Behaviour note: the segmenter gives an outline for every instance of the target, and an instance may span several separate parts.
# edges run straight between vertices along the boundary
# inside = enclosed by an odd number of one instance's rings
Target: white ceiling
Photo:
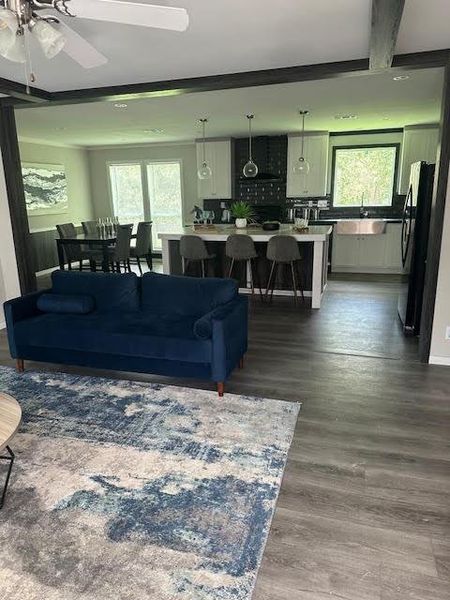
[[[439,122],[443,69],[428,69],[409,72],[410,79],[394,82],[392,73],[366,75],[336,79],[208,92],[168,97],[127,101],[125,108],[117,108],[115,102],[105,102],[20,109],[16,111],[19,138],[23,141],[89,146],[186,141],[192,142],[201,132],[197,119],[207,116],[210,120],[207,131],[207,137],[243,136],[247,130],[246,113],[255,113],[254,134],[273,134],[299,131],[301,126],[298,109],[308,109],[311,113],[306,122],[307,129],[337,131],[401,127],[408,125],[434,123]],[[345,114],[356,114],[357,119],[339,120],[334,117]],[[164,129],[155,134],[151,129]]]
[[[107,65],[91,70],[84,70],[62,53],[50,61],[44,59],[38,48],[32,47],[33,68],[37,76],[36,86],[52,91],[161,80],[297,65],[353,59],[368,57],[369,49],[371,0],[316,0],[309,2],[289,0],[141,0],[139,2],[156,3],[187,8],[190,15],[190,28],[183,33],[75,19],[70,20],[70,24],[110,59]],[[399,53],[450,47],[449,0],[407,0],[397,46]],[[0,57],[0,77],[23,81],[24,68]]]

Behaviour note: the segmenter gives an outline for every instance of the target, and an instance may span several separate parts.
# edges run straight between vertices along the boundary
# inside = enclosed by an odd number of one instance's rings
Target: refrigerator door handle
[[[410,184],[408,192],[405,203],[402,219],[401,242],[402,265],[405,267],[408,253],[411,235],[411,224],[413,208],[413,198],[412,185]]]

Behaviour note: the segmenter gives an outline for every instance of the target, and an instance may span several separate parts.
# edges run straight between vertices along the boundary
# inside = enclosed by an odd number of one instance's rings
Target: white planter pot
[[[236,218],[235,222],[236,228],[246,228],[247,226],[247,219],[245,218]]]

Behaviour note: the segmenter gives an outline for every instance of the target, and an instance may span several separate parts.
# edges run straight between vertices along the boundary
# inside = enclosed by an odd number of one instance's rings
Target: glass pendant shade
[[[202,164],[199,168],[197,172],[198,178],[201,180],[206,180],[212,178],[212,170],[208,164],[206,160],[206,145],[205,130],[208,119],[204,118],[199,120],[202,125],[203,141],[202,140],[203,148],[203,159]]]
[[[204,180],[211,178],[212,174],[212,171],[207,162],[203,162],[201,166],[198,170],[198,175],[199,179]]]
[[[301,154],[298,160],[295,164],[293,168],[294,173],[301,175],[305,175],[309,173],[310,169],[310,165],[308,161],[304,158],[304,149],[305,127],[305,118],[310,112],[306,110],[301,110],[300,114],[302,118],[302,124],[301,147]]]
[[[13,45],[9,47],[6,51],[2,53],[3,57],[13,62],[25,64],[26,60],[25,44],[24,35],[17,36]]]
[[[56,56],[63,48],[65,44],[65,37],[51,25],[43,20],[38,20],[32,27],[31,31],[37,39],[46,58],[50,59]]]
[[[252,157],[252,121],[255,115],[247,115],[248,122],[249,128],[249,157],[247,162],[243,168],[243,173],[244,177],[249,178],[254,178],[258,173],[258,168]]]
[[[296,163],[294,167],[294,172],[301,175],[305,175],[309,173],[310,169],[310,167],[309,163],[304,157],[300,157]]]
[[[256,164],[251,159],[244,165],[243,170],[243,175],[248,178],[255,178],[258,173],[258,168]]]

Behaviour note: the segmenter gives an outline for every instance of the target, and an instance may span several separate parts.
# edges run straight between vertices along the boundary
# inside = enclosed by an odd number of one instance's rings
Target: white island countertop
[[[158,236],[161,240],[178,240],[184,235],[197,235],[206,241],[226,241],[227,237],[232,234],[237,234],[248,235],[255,241],[263,242],[266,241],[275,235],[286,235],[293,236],[300,242],[324,242],[331,233],[333,229],[331,225],[319,226],[311,226],[302,231],[295,231],[292,224],[281,224],[280,229],[272,231],[266,231],[259,227],[250,227],[242,229],[238,229],[233,225],[214,225],[213,228],[207,228],[194,230],[193,226],[175,228],[171,233],[159,233]]]

